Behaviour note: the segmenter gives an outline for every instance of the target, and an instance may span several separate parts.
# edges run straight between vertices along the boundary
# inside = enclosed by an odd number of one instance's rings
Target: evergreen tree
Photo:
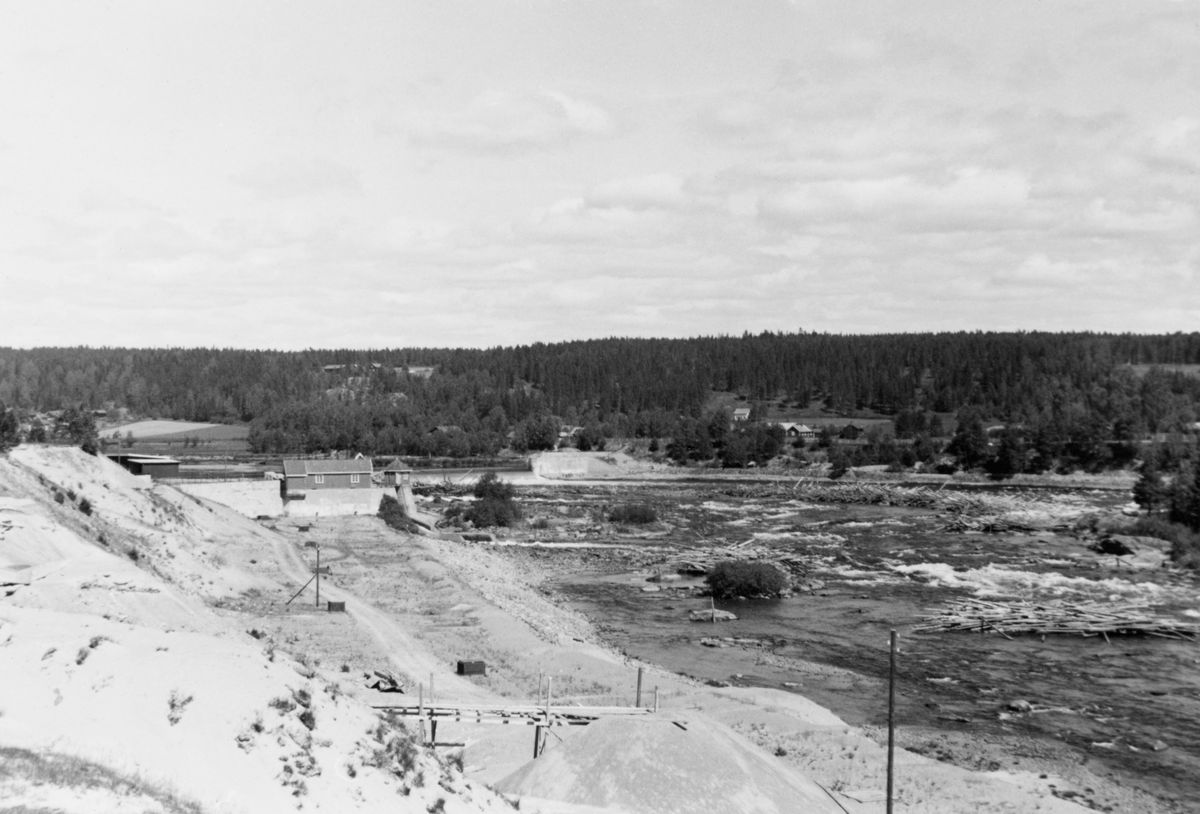
[[[1133,489],[1134,500],[1143,508],[1152,514],[1165,503],[1169,493],[1157,461],[1158,455],[1153,451],[1149,451],[1143,464],[1139,478]]]
[[[950,443],[947,448],[947,452],[955,456],[964,469],[970,469],[983,465],[989,457],[989,448],[988,439],[982,423],[982,419],[977,410],[967,408],[960,411],[958,417],[958,424]]]
[[[0,452],[9,450],[20,443],[20,431],[19,422],[14,410],[6,408],[3,403],[0,403]]]

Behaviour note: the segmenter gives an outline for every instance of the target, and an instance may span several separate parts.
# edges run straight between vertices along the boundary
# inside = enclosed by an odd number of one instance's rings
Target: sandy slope
[[[4,586],[0,598],[0,746],[80,756],[135,778],[125,794],[104,799],[72,777],[34,787],[0,766],[0,795],[7,805],[86,811],[117,810],[140,795],[137,778],[171,788],[211,812],[252,812],[315,809],[334,811],[424,811],[442,804],[447,811],[501,811],[508,806],[488,790],[473,786],[429,751],[414,748],[407,733],[380,723],[377,712],[343,693],[337,676],[325,676],[239,631],[205,601],[282,586],[228,564],[239,544],[269,546],[273,536],[241,517],[207,507],[160,486],[151,490],[106,461],[69,449],[26,447],[0,462],[0,564],[56,565],[55,569],[28,585]],[[91,516],[79,510],[85,495],[93,508]],[[127,551],[142,550],[135,564]]]

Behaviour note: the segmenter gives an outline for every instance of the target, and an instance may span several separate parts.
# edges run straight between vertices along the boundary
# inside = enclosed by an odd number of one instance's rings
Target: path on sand
[[[493,693],[453,674],[446,675],[446,664],[435,657],[408,634],[390,617],[357,594],[324,582],[322,586],[323,595],[331,600],[346,602],[347,612],[378,642],[396,671],[410,677],[414,683],[426,681],[431,674],[437,675],[436,690],[439,699],[462,702],[493,702],[498,699]],[[299,584],[307,582],[312,576],[312,568],[294,543],[277,536],[274,542],[274,552],[278,566],[285,575]]]

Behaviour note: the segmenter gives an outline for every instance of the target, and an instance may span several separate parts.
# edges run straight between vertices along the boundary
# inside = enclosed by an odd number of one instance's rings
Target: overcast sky
[[[1200,0],[936,2],[603,1],[599,0],[78,2],[5,2],[0,18],[0,345],[311,347],[487,346],[612,336],[686,336],[803,329],[838,333],[1017,329],[1161,332],[1200,328]]]

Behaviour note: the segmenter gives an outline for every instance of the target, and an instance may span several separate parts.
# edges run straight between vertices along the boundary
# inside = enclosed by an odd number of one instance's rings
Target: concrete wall
[[[375,515],[384,494],[394,494],[394,490],[375,488],[356,488],[354,489],[323,489],[306,491],[304,500],[288,500],[284,506],[284,515],[291,517],[337,516],[348,515]]]
[[[278,481],[272,480],[214,483],[176,483],[172,485],[180,491],[225,505],[251,518],[262,516],[278,517],[283,515],[284,509]]]

